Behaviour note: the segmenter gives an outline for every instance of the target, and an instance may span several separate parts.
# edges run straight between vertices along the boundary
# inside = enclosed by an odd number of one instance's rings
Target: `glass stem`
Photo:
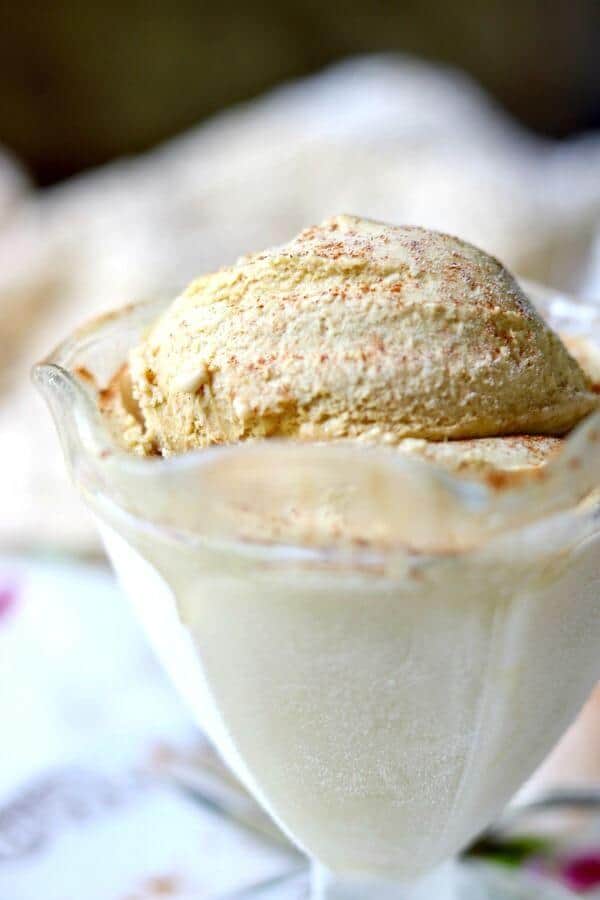
[[[310,900],[427,900],[458,900],[461,895],[455,869],[455,864],[452,860],[416,882],[410,883],[343,877],[335,875],[316,862],[312,864],[311,875],[311,889]]]

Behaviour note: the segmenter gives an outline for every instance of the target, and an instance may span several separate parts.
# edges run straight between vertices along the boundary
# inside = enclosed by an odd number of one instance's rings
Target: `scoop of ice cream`
[[[562,435],[595,407],[597,400],[583,371],[532,306],[511,275],[494,258],[456,238],[414,227],[395,227],[350,216],[338,216],[306,230],[284,246],[242,258],[236,265],[198,279],[171,305],[129,357],[130,371],[146,444],[168,454],[219,443],[274,436],[310,440],[365,439],[393,445],[408,437],[433,441],[517,434]],[[135,427],[129,443],[141,449]]]

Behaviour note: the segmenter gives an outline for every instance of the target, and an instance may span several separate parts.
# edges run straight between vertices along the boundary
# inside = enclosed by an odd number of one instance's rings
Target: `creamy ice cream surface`
[[[130,355],[128,367],[104,396],[103,406],[117,424],[122,443],[138,453],[160,452],[165,456],[215,444],[273,436],[314,441],[356,439],[387,444],[460,468],[467,459],[485,467],[495,456],[497,447],[463,440],[511,435],[561,436],[598,405],[585,372],[535,310],[511,275],[494,258],[456,238],[414,227],[396,227],[349,216],[337,216],[304,231],[286,245],[242,258],[237,264],[194,281],[164,313]],[[557,442],[513,440],[501,450],[508,467],[538,464]],[[460,441],[450,450],[431,444],[449,439]]]

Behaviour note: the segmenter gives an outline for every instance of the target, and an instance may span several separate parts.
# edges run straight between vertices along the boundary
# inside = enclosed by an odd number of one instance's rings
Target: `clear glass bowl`
[[[201,724],[239,778],[298,846],[324,867],[314,879],[315,897],[442,897],[440,877],[450,892],[452,879],[436,874],[429,887],[421,880],[465,846],[501,809],[547,754],[578,711],[600,673],[598,596],[600,583],[600,413],[579,426],[541,476],[515,486],[468,481],[422,461],[402,457],[390,450],[354,445],[307,445],[270,441],[207,449],[168,459],[141,459],[116,449],[98,413],[94,390],[76,371],[89,372],[104,385],[165,301],[152,301],[99,319],[77,332],[34,370],[34,379],[49,401],[73,478],[95,514],[114,566],[161,660]],[[535,299],[558,327],[590,332],[599,326],[592,310],[540,289],[532,289]]]

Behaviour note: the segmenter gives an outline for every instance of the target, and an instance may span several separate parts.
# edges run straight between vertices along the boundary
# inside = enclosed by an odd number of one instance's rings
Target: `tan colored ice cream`
[[[215,444],[270,436],[314,441],[356,439],[388,444],[457,468],[538,466],[572,427],[598,404],[588,378],[557,336],[539,316],[511,275],[494,258],[456,238],[414,227],[395,227],[350,216],[337,216],[304,231],[285,246],[242,258],[236,265],[198,279],[167,309],[129,358],[129,366],[104,396],[104,405],[118,426],[121,441],[137,453],[178,453]],[[550,436],[498,442],[488,439],[506,435]]]

